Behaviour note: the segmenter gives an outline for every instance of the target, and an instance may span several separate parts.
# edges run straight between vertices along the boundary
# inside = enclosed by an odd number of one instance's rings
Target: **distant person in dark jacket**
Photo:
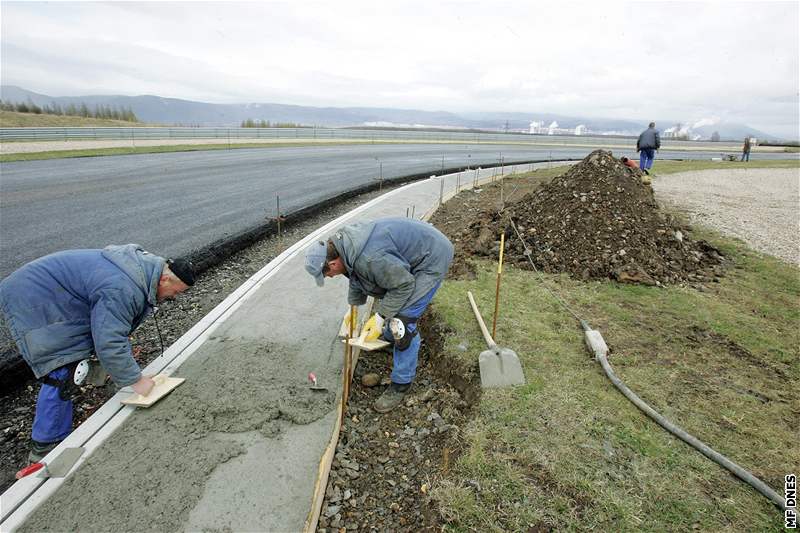
[[[748,136],[744,138],[743,151],[741,159],[742,162],[746,161],[749,162],[751,147],[751,138]]]
[[[38,397],[32,431],[30,461],[36,463],[72,431],[72,387],[80,381],[79,364],[95,355],[104,369],[118,386],[131,386],[136,393],[146,395],[153,389],[154,381],[142,373],[132,354],[129,336],[160,301],[173,298],[195,282],[192,264],[182,260],[169,261],[144,251],[139,245],[129,244],[100,249],[63,251],[37,259],[19,268],[0,283],[0,307],[21,355],[42,384]]]
[[[376,319],[383,329],[383,338],[393,344],[393,366],[390,385],[374,405],[375,411],[382,413],[390,411],[401,403],[415,377],[421,340],[417,328],[417,322],[437,291],[448,270],[454,254],[454,247],[447,237],[429,223],[407,218],[383,218],[371,222],[346,225],[334,233],[327,242],[319,241],[307,249],[305,268],[316,280],[319,286],[324,285],[324,278],[345,275],[349,280],[348,304],[363,305],[369,295],[379,300]]]
[[[646,130],[641,133],[637,141],[636,148],[637,152],[640,152],[640,167],[645,173],[649,174],[649,170],[652,166],[655,155],[655,151],[659,149],[661,145],[659,132],[655,128],[655,123],[651,122]]]

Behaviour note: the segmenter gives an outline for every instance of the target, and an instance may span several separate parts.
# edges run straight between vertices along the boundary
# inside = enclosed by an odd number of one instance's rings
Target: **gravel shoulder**
[[[771,169],[755,168],[694,171],[653,177],[652,185],[658,201],[684,213],[692,224],[707,226],[724,234],[741,239],[757,251],[772,255],[792,264],[800,265],[800,169],[780,168]]]

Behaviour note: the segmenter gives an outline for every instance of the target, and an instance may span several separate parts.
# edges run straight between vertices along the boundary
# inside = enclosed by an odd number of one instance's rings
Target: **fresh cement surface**
[[[229,317],[219,323],[175,375],[187,381],[152,408],[138,410],[97,449],[87,459],[48,500],[29,516],[19,531],[223,531],[300,531],[310,510],[320,460],[335,427],[336,403],[342,376],[343,347],[336,335],[346,304],[346,279],[329,280],[320,289],[303,269],[303,253],[294,256],[255,287]],[[366,220],[386,216],[402,216],[412,205],[418,217],[437,203],[440,189],[439,180],[427,180],[389,194],[350,220]],[[310,391],[305,377],[313,370],[329,392]]]

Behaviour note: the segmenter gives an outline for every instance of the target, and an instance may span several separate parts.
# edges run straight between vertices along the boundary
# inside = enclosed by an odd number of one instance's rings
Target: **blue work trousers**
[[[655,149],[651,148],[642,148],[640,151],[640,169],[645,170],[650,169],[652,166],[655,154]]]
[[[392,382],[399,384],[407,384],[412,382],[415,378],[418,360],[418,354],[421,342],[420,334],[416,334],[412,338],[410,345],[404,350],[400,350],[395,346],[393,350],[393,367],[391,375]],[[417,320],[424,312],[440,286],[442,282],[438,282],[432,289],[416,302],[401,310],[398,314],[408,319],[413,319],[413,322],[407,323],[406,335],[413,334],[417,329]],[[389,322],[387,319],[383,334],[385,340],[393,343],[394,339],[389,328]]]
[[[61,399],[59,387],[43,383],[38,396],[32,430],[32,439],[41,443],[59,442],[68,436],[72,429],[73,409],[73,402],[69,400],[65,401]],[[48,373],[48,377],[61,381],[72,379],[72,373],[69,367],[65,366]]]

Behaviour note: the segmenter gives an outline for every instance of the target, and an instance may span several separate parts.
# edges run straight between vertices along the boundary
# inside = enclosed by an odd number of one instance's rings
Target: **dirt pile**
[[[622,282],[641,283],[651,285],[708,281],[722,274],[723,257],[720,252],[704,241],[693,241],[687,237],[688,230],[660,211],[647,177],[638,169],[627,168],[608,151],[596,150],[561,176],[503,209],[473,222],[460,236],[468,252],[482,256],[496,256],[499,249],[499,236],[502,230],[506,235],[506,260],[522,268],[531,268],[526,253],[538,267],[547,272],[567,272],[578,278],[587,279],[611,278]],[[528,251],[514,232],[512,221],[528,245]]]

